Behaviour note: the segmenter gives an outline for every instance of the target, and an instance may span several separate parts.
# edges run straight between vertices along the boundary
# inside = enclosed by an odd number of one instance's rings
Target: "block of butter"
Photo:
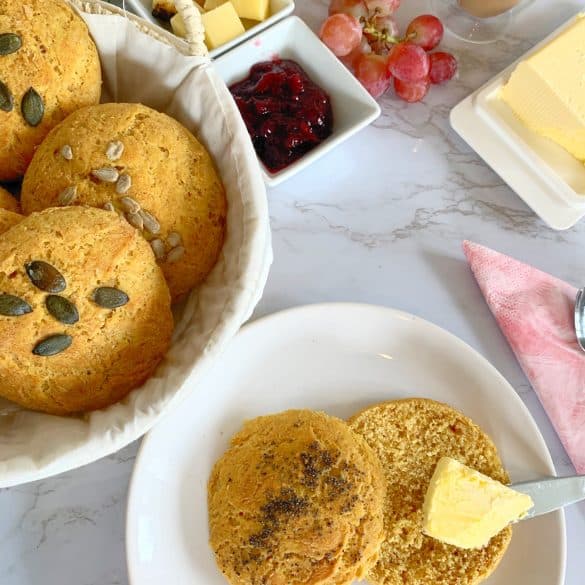
[[[201,15],[205,33],[205,41],[209,49],[214,49],[246,32],[235,9],[231,2],[227,2],[214,9]]]
[[[506,85],[502,88],[500,97],[529,129],[557,143],[579,160],[585,162],[585,16],[581,13],[567,29],[549,43],[520,63],[515,69]]]
[[[530,496],[519,493],[496,481],[448,457],[444,457],[438,462],[428,488],[423,507],[423,532],[429,536],[448,544],[467,549],[481,548],[489,543],[490,539],[511,523],[521,518],[534,505]]]

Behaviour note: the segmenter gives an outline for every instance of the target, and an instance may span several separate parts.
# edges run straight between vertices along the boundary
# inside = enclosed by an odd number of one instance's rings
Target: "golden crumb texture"
[[[217,462],[209,479],[208,498],[210,541],[220,569],[232,585],[343,585],[362,578],[376,560],[383,535],[382,507],[384,499],[384,481],[379,462],[364,440],[353,433],[343,421],[320,412],[292,410],[278,414],[260,417],[247,422],[233,438],[229,449]]]
[[[54,206],[71,205],[87,205],[100,208],[111,207],[135,226],[153,248],[168,283],[173,301],[177,301],[205,279],[214,266],[222,249],[226,225],[227,204],[225,190],[210,156],[202,144],[180,122],[140,104],[118,104],[110,103],[78,110],[52,131],[37,151],[24,179],[20,202],[26,214]]]
[[[20,47],[0,56],[0,114],[0,181],[13,181],[23,176],[36,148],[52,128],[77,109],[99,102],[101,91],[101,68],[97,49],[83,20],[62,0],[0,0],[0,33],[14,35],[20,38]],[[42,119],[26,121],[23,112],[24,99],[31,88],[40,96],[44,109]]]
[[[23,216],[17,213],[0,208],[0,234],[2,234],[18,223],[23,219]]]
[[[441,457],[449,456],[503,483],[508,483],[509,479],[503,467],[493,442],[479,427],[461,413],[447,405],[426,399],[405,399],[374,405],[358,413],[349,420],[350,427],[366,441],[378,456],[385,474],[386,496],[384,507],[384,522],[385,538],[378,561],[368,575],[368,581],[376,585],[476,585],[488,577],[494,570],[504,554],[511,539],[511,528],[507,528],[491,540],[486,548],[475,550],[465,550],[444,544],[423,534],[423,515],[422,510],[425,494],[436,465]]]
[[[54,414],[72,414],[106,407],[120,400],[150,377],[170,346],[173,324],[168,287],[148,245],[142,237],[115,213],[86,207],[54,208],[30,215],[3,234],[0,242],[0,395],[27,408]],[[55,337],[59,342],[69,338],[69,346],[53,355]],[[15,299],[18,307],[29,307],[22,314],[13,315]],[[102,299],[105,292],[110,292],[107,303]],[[112,288],[116,295],[112,304]]]
[[[0,188],[0,208],[14,213],[20,214],[21,212],[19,201],[9,192],[1,187]]]

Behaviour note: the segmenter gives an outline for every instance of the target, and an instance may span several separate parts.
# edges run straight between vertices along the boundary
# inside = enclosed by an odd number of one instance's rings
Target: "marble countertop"
[[[460,78],[444,87],[435,87],[422,104],[409,105],[388,95],[381,102],[383,114],[378,121],[301,174],[269,193],[275,259],[268,285],[255,317],[296,305],[325,301],[356,301],[384,305],[415,313],[458,335],[490,360],[517,390],[535,418],[547,442],[560,476],[575,472],[540,405],[483,300],[462,255],[461,241],[472,239],[534,265],[578,286],[585,283],[578,275],[585,272],[585,222],[564,233],[548,229],[497,176],[450,129],[447,117],[452,106],[511,62],[584,5],[573,0],[534,0],[520,15],[507,38],[493,45],[469,46],[447,35],[443,44],[460,58]],[[0,491],[0,582],[4,585],[126,585],[128,581],[125,562],[124,523],[127,490],[139,442],[84,468],[28,485]],[[585,503],[567,509],[568,552],[566,585],[582,585],[585,568]],[[326,13],[327,0],[297,0],[297,13],[316,29]],[[428,11],[428,3],[416,0],[404,0],[398,18],[404,25],[413,15]]]

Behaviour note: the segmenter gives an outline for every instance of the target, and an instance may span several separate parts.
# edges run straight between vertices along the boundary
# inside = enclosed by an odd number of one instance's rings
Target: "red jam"
[[[270,172],[278,172],[300,158],[332,134],[333,116],[329,96],[309,78],[303,69],[293,60],[276,60],[258,63],[252,67],[248,78],[231,86],[230,90],[233,95],[251,136],[254,147],[259,157]]]

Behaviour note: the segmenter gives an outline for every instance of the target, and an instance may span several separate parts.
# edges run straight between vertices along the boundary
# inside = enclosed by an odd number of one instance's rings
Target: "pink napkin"
[[[465,241],[463,248],[474,275],[491,310],[543,405],[578,473],[585,473],[585,354],[579,348],[575,335],[573,314],[577,290],[563,281],[502,254],[474,243]]]

